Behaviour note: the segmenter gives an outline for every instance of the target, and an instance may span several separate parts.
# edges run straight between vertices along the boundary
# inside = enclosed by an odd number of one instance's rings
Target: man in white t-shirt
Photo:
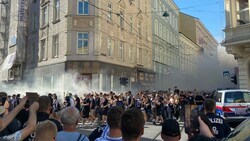
[[[74,107],[73,105],[62,110],[61,117],[61,123],[62,123],[64,128],[63,131],[58,132],[57,136],[56,137],[56,141],[89,141],[88,137],[87,137],[84,135],[77,132],[76,127],[78,124],[79,118],[80,120],[80,115],[79,110]]]

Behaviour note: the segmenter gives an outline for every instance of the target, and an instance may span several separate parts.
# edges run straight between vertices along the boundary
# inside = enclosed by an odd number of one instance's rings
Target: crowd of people
[[[186,104],[197,104],[199,108],[204,110],[210,117],[208,118],[217,118],[212,110],[215,110],[215,104],[213,105],[211,101],[203,107],[205,99],[209,100],[213,93],[193,91],[180,91],[176,87],[174,91],[162,91],[154,92],[144,91],[136,93],[132,93],[131,91],[124,93],[117,93],[113,92],[105,93],[100,92],[100,93],[95,92],[87,93],[82,95],[69,93],[62,99],[59,99],[57,94],[40,95],[35,101],[29,102],[27,95],[21,98],[20,94],[9,96],[2,98],[0,109],[0,140],[12,140],[17,141],[21,140],[28,141],[48,141],[52,140],[61,141],[100,141],[104,140],[125,141],[139,140],[143,134],[145,122],[152,122],[153,124],[162,126],[162,131],[161,136],[163,140],[170,141],[180,140],[180,129],[178,121],[184,121],[184,108]],[[200,133],[199,138],[192,138],[195,140],[204,140],[204,138],[209,140],[220,139],[223,137],[222,136],[216,136],[223,130],[228,128],[223,123],[223,127],[215,132],[212,124],[207,124],[200,116],[197,122],[199,122]],[[77,129],[80,125],[83,129],[86,124],[94,125],[99,124],[101,125],[91,133],[88,137],[78,132]],[[230,133],[230,129],[222,135],[224,137]]]

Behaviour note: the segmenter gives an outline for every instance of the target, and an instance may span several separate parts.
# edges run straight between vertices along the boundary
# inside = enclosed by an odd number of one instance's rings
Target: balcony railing
[[[241,25],[234,28],[229,28],[225,29],[225,32],[226,38],[224,43],[235,42],[237,42],[249,39],[250,37],[250,23],[246,23],[248,24]]]

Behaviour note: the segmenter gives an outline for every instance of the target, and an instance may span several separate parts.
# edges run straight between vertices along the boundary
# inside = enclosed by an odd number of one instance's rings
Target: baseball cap
[[[167,136],[175,137],[180,135],[180,128],[179,124],[176,120],[172,119],[166,119],[163,124],[162,127],[162,134],[166,135]]]

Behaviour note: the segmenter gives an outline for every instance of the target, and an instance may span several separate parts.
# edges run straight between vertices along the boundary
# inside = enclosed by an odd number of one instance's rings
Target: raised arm
[[[8,112],[10,113],[4,116],[4,117],[0,119],[0,131],[1,131],[6,128],[9,124],[16,116],[24,107],[25,104],[28,98],[27,96],[26,96],[22,98],[19,104],[20,105],[18,105],[10,112]]]

